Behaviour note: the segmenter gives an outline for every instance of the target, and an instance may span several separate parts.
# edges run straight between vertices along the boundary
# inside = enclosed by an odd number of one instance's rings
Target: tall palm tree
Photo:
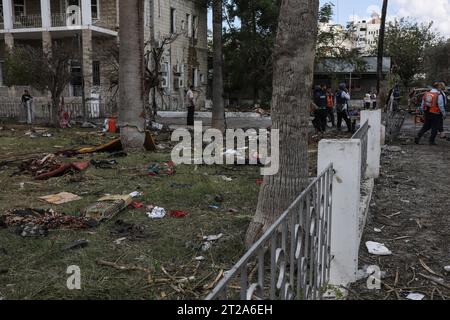
[[[119,126],[121,130],[121,140],[125,150],[130,151],[139,151],[143,149],[145,138],[145,122],[142,116],[144,108],[144,27],[144,1],[140,0],[129,0],[125,1],[119,1],[120,28],[119,37],[120,42],[119,87],[120,100],[119,111]]]
[[[212,0],[213,18],[213,67],[214,71],[213,76],[213,102],[212,123],[212,127],[219,130],[224,131],[226,126],[225,121],[225,116],[223,92],[224,92],[223,75],[223,45],[222,41],[223,5],[223,0]]]
[[[272,129],[278,129],[280,137],[279,163],[280,167],[279,172],[273,176],[266,176],[260,191],[257,208],[255,216],[248,229],[246,239],[246,245],[250,246],[269,228],[301,193],[308,184],[308,147],[309,107],[311,99],[311,91],[313,83],[313,73],[318,25],[319,0],[282,0],[280,9],[277,35],[274,52],[274,61],[272,107]]]

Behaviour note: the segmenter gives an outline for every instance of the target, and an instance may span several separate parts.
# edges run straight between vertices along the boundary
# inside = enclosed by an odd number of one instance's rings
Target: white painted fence
[[[362,143],[360,139],[321,140],[319,144],[318,157],[318,172],[321,172],[332,163],[335,172],[333,183],[332,202],[331,253],[332,258],[330,276],[330,285],[339,287],[345,286],[357,280],[358,262],[359,249],[375,179],[379,177],[381,149],[383,131],[381,124],[381,110],[361,111],[361,124],[369,123],[369,128],[367,142],[367,167],[365,172],[361,172],[362,151]]]

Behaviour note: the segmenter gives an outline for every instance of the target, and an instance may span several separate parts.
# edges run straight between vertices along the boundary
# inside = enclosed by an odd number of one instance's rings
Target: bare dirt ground
[[[413,140],[416,130],[411,119],[407,119],[399,138],[394,144],[383,151],[381,177],[377,182],[369,216],[360,249],[360,267],[376,265],[386,274],[382,279],[382,290],[368,290],[365,278],[352,287],[349,294],[351,299],[404,299],[411,293],[419,293],[425,295],[425,300],[450,300],[450,273],[445,271],[445,266],[450,266],[450,214],[449,210],[450,200],[450,140],[437,138],[438,146],[428,146],[428,136],[422,140],[421,145],[415,145]],[[392,251],[393,255],[380,257],[368,254],[365,244],[368,240],[383,243]],[[450,121],[446,121],[446,127],[449,128]]]

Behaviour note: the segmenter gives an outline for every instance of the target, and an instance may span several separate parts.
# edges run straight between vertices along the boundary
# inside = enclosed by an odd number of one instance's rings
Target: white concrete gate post
[[[379,177],[380,173],[381,149],[381,138],[382,134],[381,119],[381,109],[373,111],[365,110],[361,112],[361,124],[365,124],[368,120],[370,126],[368,136],[367,163],[367,168],[366,177],[376,179]]]
[[[359,225],[360,219],[359,215],[360,199],[361,173],[361,140],[323,140],[319,142],[318,161],[318,172],[323,172],[331,162],[335,171],[333,183],[332,202],[331,241],[331,254],[332,258],[329,284],[336,286],[342,285],[346,286],[350,283],[355,282],[358,268],[359,236]]]

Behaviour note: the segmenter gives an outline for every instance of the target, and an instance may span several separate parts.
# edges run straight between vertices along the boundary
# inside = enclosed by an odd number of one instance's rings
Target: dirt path
[[[353,286],[353,291],[349,296],[353,299],[403,299],[411,292],[424,294],[426,299],[450,299],[450,272],[445,272],[444,267],[450,265],[450,141],[437,138],[438,146],[428,146],[428,139],[423,139],[422,145],[415,145],[413,141],[415,132],[419,127],[415,128],[410,118],[408,119],[397,142],[383,151],[382,160],[382,174],[377,183],[366,228],[361,245],[360,254],[360,268],[371,265],[378,265],[382,272],[386,272],[381,290],[371,291],[367,289],[366,278]],[[374,241],[383,243],[393,252],[391,256],[379,257],[367,254],[366,241]],[[446,128],[450,128],[450,121],[446,120]],[[375,228],[382,229],[376,233]],[[436,281],[430,280],[432,276]]]

